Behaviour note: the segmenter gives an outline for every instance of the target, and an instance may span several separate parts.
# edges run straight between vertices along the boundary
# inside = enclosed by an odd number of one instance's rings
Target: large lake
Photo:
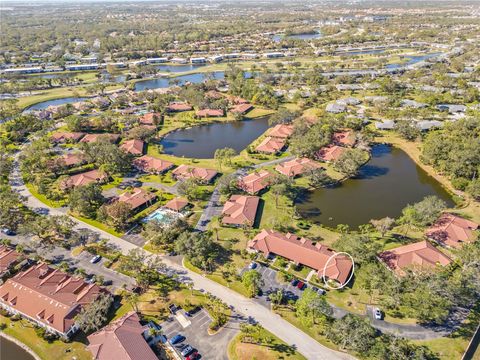
[[[387,216],[395,218],[401,214],[401,210],[407,205],[420,201],[426,196],[435,195],[442,199],[450,206],[454,204],[448,192],[433,178],[424,171],[403,151],[397,148],[386,145],[377,145],[372,148],[372,159],[360,169],[358,178],[346,180],[339,187],[318,189],[308,194],[305,199],[297,204],[297,209],[302,216],[316,223],[320,223],[334,228],[337,224],[347,224],[352,227],[357,227],[362,224],[367,224],[372,219],[379,219]]]
[[[34,360],[34,357],[26,351],[14,343],[0,336],[0,359],[10,360]]]
[[[238,152],[244,149],[258,137],[268,129],[268,116],[255,119],[247,119],[240,121],[225,122],[202,125],[176,131],[166,135],[160,142],[164,149],[164,153],[174,155],[179,157],[210,158],[214,157],[215,150],[222,148],[229,147],[234,149]]]

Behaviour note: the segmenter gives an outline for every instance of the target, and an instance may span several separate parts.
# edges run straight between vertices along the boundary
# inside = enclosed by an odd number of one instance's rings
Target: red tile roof
[[[187,200],[180,198],[174,198],[166,203],[164,206],[166,208],[179,212],[183,210],[189,203]]]
[[[80,142],[85,143],[90,143],[95,142],[101,139],[106,139],[111,142],[115,143],[119,140],[120,136],[117,134],[103,133],[99,133],[97,134],[88,134],[83,137]]]
[[[88,336],[89,345],[86,347],[91,351],[94,360],[159,360],[142,335],[145,329],[140,323],[138,315],[134,312],[129,312],[123,316],[102,329]]]
[[[156,117],[158,120],[161,116],[161,114],[159,113],[148,113],[143,115],[139,118],[139,122],[142,124],[147,125],[155,125],[155,121]]]
[[[196,116],[201,117],[220,117],[224,116],[224,111],[220,109],[202,109],[204,110],[199,110],[196,112]]]
[[[474,231],[479,229],[479,225],[471,221],[449,213],[444,213],[433,226],[426,230],[426,236],[432,239],[443,245],[457,248],[461,247],[463,243],[467,243],[475,241],[478,236]]]
[[[251,173],[251,174],[245,176],[239,180],[239,187],[246,192],[250,194],[255,194],[259,192],[265,188],[269,186],[269,182],[273,176],[273,174],[265,170],[259,170],[261,171]]]
[[[356,140],[354,132],[350,131],[340,131],[342,132],[337,132],[333,134],[333,139],[332,139],[335,144],[343,146],[347,146],[351,147],[355,144]]]
[[[100,182],[105,180],[109,177],[106,174],[96,169],[74,175],[73,175],[66,179],[62,185],[66,188],[82,186],[87,185],[93,182]]]
[[[293,134],[294,129],[294,125],[281,124],[277,124],[272,128],[268,131],[268,135],[272,137],[280,138],[285,139],[289,137]]]
[[[240,97],[231,95],[227,95],[227,98],[230,103],[236,105],[243,104],[247,104],[248,102],[249,101],[245,99]]]
[[[179,180],[183,180],[187,179],[192,178],[208,183],[212,181],[217,175],[217,171],[210,169],[203,168],[190,166],[188,165],[182,164],[172,171],[172,175]]]
[[[230,110],[233,113],[240,114],[244,114],[251,110],[253,107],[254,106],[248,103],[243,103],[245,104],[241,104],[237,105]]]
[[[12,248],[10,248],[4,245],[0,245],[0,275],[4,274],[7,271],[19,260],[22,255]]]
[[[187,103],[175,102],[173,103],[172,103],[167,106],[167,110],[170,111],[175,112],[188,111],[192,110],[192,106]]]
[[[129,204],[132,210],[134,210],[147,204],[153,202],[154,199],[156,199],[156,195],[152,193],[148,192],[141,188],[135,188],[130,191],[125,192],[118,196],[117,200],[125,203]]]
[[[84,135],[85,137],[85,133],[81,132],[61,132],[60,131],[52,133],[51,138],[52,141],[57,143],[70,141],[73,142],[78,142]]]
[[[383,261],[393,270],[400,275],[405,275],[404,269],[408,268],[423,267],[434,267],[438,264],[444,266],[448,265],[451,261],[451,259],[427,241],[421,241],[416,243],[405,245],[379,254],[379,258]]]
[[[320,160],[328,162],[334,161],[338,160],[343,153],[346,149],[342,147],[335,145],[330,145],[320,149],[320,150],[316,152],[315,156]]]
[[[288,233],[284,234],[273,230],[266,230],[264,229],[248,243],[247,247],[252,250],[261,252],[266,256],[273,254],[284,257],[296,263],[304,265],[316,270],[319,277],[323,277],[324,266],[328,265],[325,270],[325,278],[335,280],[342,284],[348,280],[352,267],[352,263],[349,257],[344,255],[333,256],[337,253],[327,247],[319,243],[314,244],[311,240]]]
[[[89,284],[80,278],[73,277],[57,269],[51,268],[43,263],[35,265],[7,280],[0,288],[0,302],[12,308],[33,319],[53,328],[61,333],[66,333],[74,323],[74,319],[82,307],[91,303],[102,293],[107,291],[94,284]]]
[[[135,155],[142,155],[144,151],[144,146],[145,144],[143,140],[135,139],[131,139],[133,140],[128,140],[122,143],[120,146],[121,149],[126,152]]]
[[[306,158],[298,158],[282,163],[276,166],[275,170],[286,176],[294,177],[300,175],[301,175],[310,170],[320,168],[321,166],[320,164],[310,159]]]
[[[133,165],[140,170],[151,173],[163,173],[169,170],[174,167],[173,163],[165,160],[153,157],[148,155],[145,155],[133,160]]]
[[[272,154],[276,153],[280,151],[284,148],[285,144],[285,140],[268,136],[257,146],[255,150],[259,152],[267,153]]]
[[[228,201],[224,205],[222,213],[222,223],[228,225],[236,225],[240,226],[245,225],[252,226],[254,223],[260,199],[259,197],[255,196],[236,195],[232,195]]]

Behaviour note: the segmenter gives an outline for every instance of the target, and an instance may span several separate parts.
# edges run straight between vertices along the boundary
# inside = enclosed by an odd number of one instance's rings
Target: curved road
[[[246,298],[239,294],[203,276],[184,268],[165,256],[160,256],[163,262],[169,267],[177,271],[186,273],[193,283],[195,288],[202,289],[216,296],[226,303],[234,308],[238,312],[258,322],[266,329],[290,345],[292,345],[304,356],[308,359],[323,360],[346,360],[355,358],[347,354],[335,351],[324,346],[279,316],[270,311],[266,311],[265,307],[255,302],[254,300]],[[51,215],[67,215],[66,208],[52,208],[43,203],[31,194],[23,182],[20,171],[17,154],[15,158],[14,165],[10,180],[12,189],[22,195],[25,199],[25,204],[32,209],[41,209]],[[76,224],[75,229],[86,228],[97,233],[103,238],[107,239],[110,243],[114,244],[122,253],[126,254],[131,250],[139,247],[135,245],[70,216],[70,217]]]

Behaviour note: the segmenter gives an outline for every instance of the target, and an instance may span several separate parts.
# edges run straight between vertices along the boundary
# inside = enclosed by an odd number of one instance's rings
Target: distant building
[[[224,111],[220,109],[203,109],[197,111],[196,114],[197,117],[220,117],[224,116]]]
[[[92,63],[94,64],[80,64],[70,65],[66,65],[65,68],[68,71],[80,71],[93,70],[97,70],[99,67],[100,66],[96,63]]]
[[[190,111],[192,110],[192,106],[187,103],[183,102],[175,102],[169,104],[166,109],[170,112],[175,112]]]
[[[248,103],[243,103],[245,104],[239,104],[233,107],[230,111],[231,113],[236,114],[242,114],[242,115],[248,112],[253,109],[253,105],[252,105]]]
[[[393,130],[395,127],[395,122],[392,120],[385,120],[381,122],[378,122],[378,121],[374,123],[377,130]]]
[[[190,61],[192,64],[203,64],[207,62],[207,59],[204,57],[194,57],[196,58],[191,58]]]
[[[12,68],[3,70],[3,73],[6,74],[24,74],[39,73],[44,72],[44,69],[41,67],[27,67],[23,68]]]
[[[269,53],[264,53],[263,56],[264,57],[268,59],[276,58],[285,57],[285,54],[281,52],[271,52]]]
[[[343,104],[334,103],[330,103],[329,105],[328,103],[325,110],[330,113],[341,113],[346,111],[346,106]]]
[[[168,58],[164,57],[159,57],[161,58],[147,58],[146,61],[149,64],[153,64],[164,63],[168,62]]]

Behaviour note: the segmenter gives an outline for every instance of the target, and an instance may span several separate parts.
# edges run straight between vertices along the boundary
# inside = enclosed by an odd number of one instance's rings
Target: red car
[[[194,352],[188,356],[187,355],[186,360],[195,360],[200,358],[200,356],[198,352],[196,351]]]
[[[299,281],[297,285],[297,287],[299,290],[303,290],[304,289],[306,285],[301,281]]]

